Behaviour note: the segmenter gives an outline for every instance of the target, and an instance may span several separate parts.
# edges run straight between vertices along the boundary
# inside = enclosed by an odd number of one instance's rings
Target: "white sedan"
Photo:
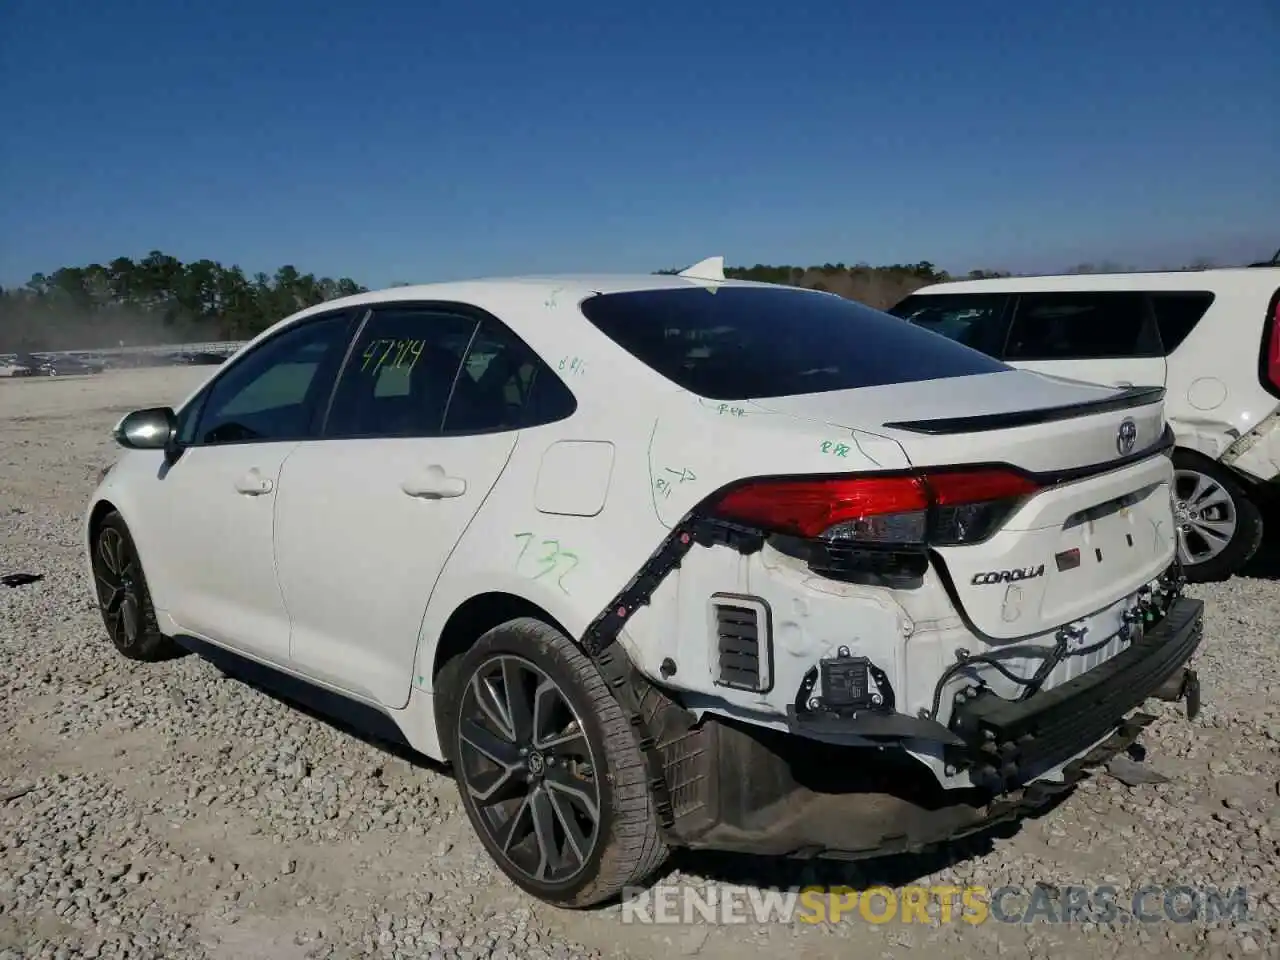
[[[532,895],[567,907],[598,903],[651,876],[672,847],[722,848],[776,855],[861,857],[921,848],[1029,811],[1132,742],[1151,717],[1137,710],[1149,695],[1199,704],[1191,658],[1201,638],[1202,604],[1182,596],[1171,507],[1170,441],[1160,388],[1116,390],[1024,372],[880,312],[824,292],[725,280],[717,258],[673,276],[519,278],[396,288],[329,302],[282,320],[241,349],[183,404],[131,412],[115,429],[124,452],[93,494],[84,519],[88,566],[111,640],[124,656],[159,662],[183,645],[221,654],[306,699],[393,733],[422,754],[450,762],[477,835],[503,871]]]

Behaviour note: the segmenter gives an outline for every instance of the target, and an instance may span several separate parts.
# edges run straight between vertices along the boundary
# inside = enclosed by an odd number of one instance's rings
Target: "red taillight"
[[[716,513],[724,518],[754,525],[776,532],[808,537],[817,537],[838,524],[860,519],[925,510],[929,503],[922,480],[915,477],[867,477],[814,480],[776,480],[752,482],[730,491],[717,504]]]
[[[1267,321],[1267,328],[1264,334],[1264,340],[1266,344],[1265,367],[1265,375],[1271,390],[1280,391],[1280,291],[1273,298],[1271,306],[1271,314]]]
[[[1039,490],[1038,484],[1026,476],[1012,471],[997,469],[982,469],[967,471],[941,472],[928,475],[926,481],[933,495],[933,501],[940,506],[958,506],[1027,496]]]
[[[985,538],[1018,501],[1039,489],[1033,480],[1010,470],[992,468],[898,476],[871,476],[823,479],[774,479],[749,482],[726,493],[714,506],[718,516],[774,532],[796,536],[889,545],[936,543],[956,544]]]

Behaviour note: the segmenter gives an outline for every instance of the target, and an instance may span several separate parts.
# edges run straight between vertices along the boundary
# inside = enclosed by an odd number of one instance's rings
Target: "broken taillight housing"
[[[1272,296],[1263,332],[1263,347],[1260,371],[1264,386],[1273,394],[1280,395],[1280,289]]]
[[[717,516],[786,536],[873,547],[942,546],[977,542],[988,538],[1021,502],[1040,488],[1034,480],[1008,467],[935,470],[903,475],[871,475],[828,478],[773,478],[749,481],[726,492],[712,506]]]

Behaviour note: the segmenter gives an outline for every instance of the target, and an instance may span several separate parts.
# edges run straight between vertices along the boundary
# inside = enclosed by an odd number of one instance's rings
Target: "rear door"
[[[338,383],[321,440],[299,446],[285,463],[276,515],[276,541],[280,583],[292,626],[290,649],[295,668],[323,682],[395,709],[407,704],[422,616],[445,562],[500,475],[514,450],[534,375],[532,352],[495,320],[458,304],[394,304],[376,307],[361,330]]]
[[[1016,298],[1002,360],[1012,365],[1061,377],[1115,386],[1165,386],[1166,360],[1155,316],[1146,293],[1134,291],[1063,291],[1023,293]]]

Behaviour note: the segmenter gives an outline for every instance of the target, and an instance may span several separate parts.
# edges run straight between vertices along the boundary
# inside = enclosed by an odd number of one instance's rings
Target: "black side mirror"
[[[145,408],[129,413],[118,423],[113,435],[118,444],[128,449],[160,449],[168,451],[175,448],[177,439],[177,418],[172,408],[168,407]]]

